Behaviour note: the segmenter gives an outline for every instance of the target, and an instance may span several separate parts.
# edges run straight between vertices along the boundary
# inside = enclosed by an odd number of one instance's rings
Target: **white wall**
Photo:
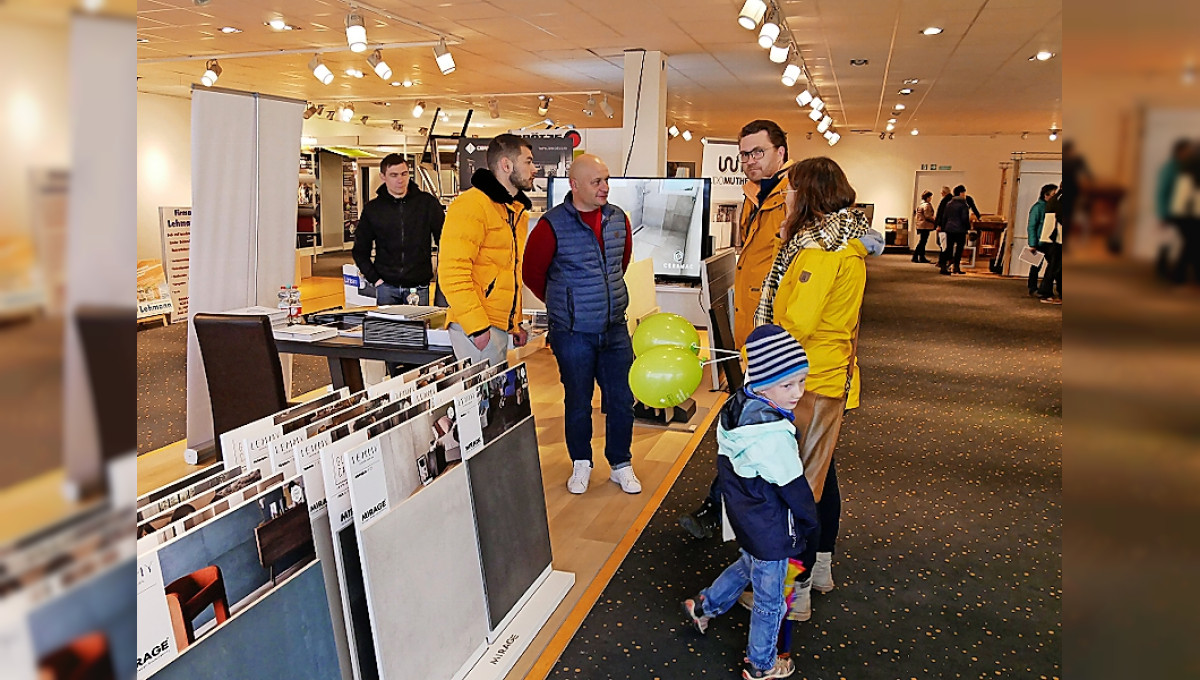
[[[877,136],[847,135],[833,148],[815,135],[813,140],[805,140],[803,135],[791,134],[789,140],[791,158],[800,159],[812,156],[828,156],[840,164],[858,195],[858,202],[875,204],[873,228],[882,231],[886,217],[912,218],[915,175],[924,163],[933,163],[966,173],[966,185],[982,214],[996,213],[1001,179],[1000,162],[1011,160],[1012,153],[1018,151],[1061,151],[1061,142],[1050,142],[1045,135],[1031,135],[1027,141],[1017,136],[1001,136],[994,139],[986,136],[957,136],[943,137],[899,135],[893,140],[881,140]],[[940,185],[925,188],[939,195]],[[1008,181],[1011,188],[1012,173],[1010,168]],[[1002,211],[1008,209],[1007,199]]]
[[[191,206],[191,104],[189,99],[137,93],[137,259],[161,259],[161,241],[158,207],[177,206]]]
[[[29,233],[31,223],[32,186],[30,180],[30,171],[70,169],[70,112],[68,78],[69,30],[64,16],[64,21],[0,21],[0,73],[3,77],[5,95],[0,101],[0,143],[4,148],[0,168],[0,235]]]

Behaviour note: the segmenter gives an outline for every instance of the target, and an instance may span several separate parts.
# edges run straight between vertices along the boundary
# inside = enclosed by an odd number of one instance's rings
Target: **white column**
[[[667,144],[666,123],[666,70],[667,56],[657,51],[632,50],[624,52],[624,99],[622,145],[622,166],[612,169],[613,173],[636,177],[659,177],[665,174]]]
[[[69,69],[71,161],[65,249],[67,314],[64,319],[63,400],[62,424],[66,495],[73,500],[103,488],[105,469],[96,413],[82,345],[73,317],[80,306],[126,309],[133,321],[132,275],[123,268],[133,265],[130,255],[135,252],[136,192],[136,115],[134,98],[121,93],[134,69],[134,52],[129,42],[137,29],[134,20],[76,13],[71,19]],[[110,391],[117,386],[105,385],[99,392]]]

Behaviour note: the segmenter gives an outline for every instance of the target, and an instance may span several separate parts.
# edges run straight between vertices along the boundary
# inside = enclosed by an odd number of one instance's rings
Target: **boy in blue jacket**
[[[741,548],[741,557],[699,594],[683,603],[683,609],[698,632],[704,633],[710,620],[730,610],[748,584],[752,585],[754,597],[747,652],[749,666],[743,673],[743,679],[784,678],[795,672],[791,658],[777,656],[776,642],[786,611],[784,591],[789,558],[799,556],[817,528],[815,503],[799,457],[792,411],[802,395],[808,370],[807,356],[800,344],[778,325],[770,324],[756,327],[748,337],[745,347],[748,363],[744,388],[731,397],[721,410],[718,427],[718,482],[727,515]]]

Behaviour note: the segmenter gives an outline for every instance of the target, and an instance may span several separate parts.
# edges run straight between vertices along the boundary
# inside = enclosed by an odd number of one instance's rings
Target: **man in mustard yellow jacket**
[[[516,346],[524,345],[527,335],[519,325],[521,310],[521,260],[528,231],[528,213],[531,203],[523,191],[532,189],[535,170],[530,142],[516,135],[502,134],[492,140],[487,151],[487,168],[477,170],[471,178],[472,187],[459,195],[448,207],[439,248],[438,287],[448,304],[448,330],[456,358],[497,365],[506,364],[509,333]]]
[[[785,196],[788,185],[786,176],[791,164],[788,158],[786,133],[773,120],[754,120],[743,127],[739,134],[739,159],[748,181],[744,186],[745,199],[741,210],[739,228],[742,247],[737,263],[734,291],[734,339],[737,347],[741,347],[754,326],[753,317],[758,304],[762,284],[780,248],[780,229],[786,215]]]

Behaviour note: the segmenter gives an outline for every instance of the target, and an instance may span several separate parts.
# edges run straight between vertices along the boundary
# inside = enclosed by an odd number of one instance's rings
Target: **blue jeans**
[[[592,400],[594,385],[599,384],[606,421],[606,435],[605,456],[613,470],[630,465],[634,399],[628,380],[634,357],[630,336],[625,325],[613,324],[605,333],[587,333],[550,329],[548,339],[557,361],[564,390],[565,439],[570,457],[573,461],[592,461]]]
[[[409,304],[407,301],[408,294],[415,288],[399,287],[384,283],[376,287],[376,299],[378,305],[398,304],[403,305]],[[425,306],[429,305],[429,285],[415,287],[420,300],[417,304]]]
[[[751,615],[747,655],[752,665],[758,669],[768,669],[774,666],[777,653],[776,645],[786,609],[784,594],[784,585],[787,569],[787,560],[771,561],[759,560],[742,550],[740,558],[732,564],[706,589],[700,592],[704,599],[703,614],[707,616],[718,616],[728,611],[737,601],[747,584],[751,584],[754,592],[754,604]]]

